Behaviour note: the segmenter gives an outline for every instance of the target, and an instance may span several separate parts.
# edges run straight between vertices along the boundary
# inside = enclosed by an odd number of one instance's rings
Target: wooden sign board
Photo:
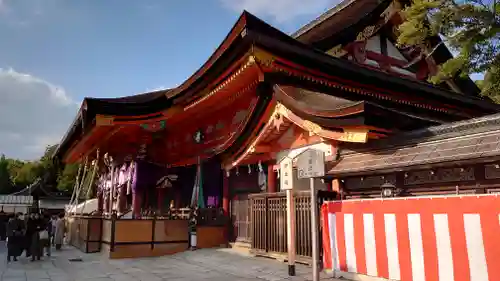
[[[284,157],[280,162],[280,189],[283,190],[292,190],[293,188],[293,159],[288,157]]]
[[[325,175],[325,159],[324,152],[319,150],[312,149],[308,149],[300,154],[297,158],[297,166],[298,172],[297,174],[299,179],[307,178],[311,178],[322,177]]]

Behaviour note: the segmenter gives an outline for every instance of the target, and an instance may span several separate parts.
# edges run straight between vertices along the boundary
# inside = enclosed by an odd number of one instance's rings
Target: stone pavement
[[[119,260],[110,260],[103,257],[99,254],[84,254],[73,248],[67,248],[49,258],[45,257],[43,261],[37,262],[31,262],[24,258],[17,262],[6,263],[4,244],[0,246],[1,255],[0,262],[1,281],[133,281],[137,280],[144,281],[189,281],[193,280],[222,281],[230,280],[253,281],[311,280],[311,268],[297,264],[297,276],[293,277],[287,276],[287,264],[264,258],[249,257],[229,249],[220,249],[189,251],[166,257]],[[335,281],[336,279],[323,275],[321,279]],[[82,261],[70,261],[79,257]]]

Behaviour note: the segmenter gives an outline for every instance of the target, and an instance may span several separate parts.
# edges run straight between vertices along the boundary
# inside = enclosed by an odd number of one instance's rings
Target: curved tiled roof
[[[413,169],[417,166],[436,164],[443,164],[460,161],[477,161],[477,159],[487,159],[500,156],[500,113],[479,118],[402,133],[380,140],[373,141],[363,147],[356,147],[356,145],[350,145],[342,150],[340,154],[340,161],[332,167],[329,173],[336,175],[353,175],[353,174]]]
[[[285,59],[309,68],[343,79],[361,87],[369,85],[375,88],[384,89],[400,92],[413,92],[430,97],[434,100],[456,105],[463,108],[465,105],[471,109],[481,109],[485,113],[498,111],[500,107],[475,97],[468,97],[437,88],[425,83],[361,67],[352,62],[330,56],[289,36],[245,11],[231,30],[227,37],[205,63],[194,74],[178,87],[173,89],[148,93],[127,97],[107,99],[86,98],[77,117],[63,139],[54,155],[59,155],[68,149],[74,140],[81,136],[85,129],[91,126],[96,114],[131,116],[144,115],[164,110],[180,99],[185,99],[201,94],[210,87],[211,83],[227,71],[228,67],[255,47],[264,49]],[[363,83],[355,82],[352,77],[357,81],[363,81]],[[390,89],[386,88],[389,83],[391,85]]]

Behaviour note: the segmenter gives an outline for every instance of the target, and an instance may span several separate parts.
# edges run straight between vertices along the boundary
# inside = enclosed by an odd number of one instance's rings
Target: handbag
[[[40,231],[39,235],[40,239],[49,239],[48,231],[46,230],[42,230],[44,231]]]

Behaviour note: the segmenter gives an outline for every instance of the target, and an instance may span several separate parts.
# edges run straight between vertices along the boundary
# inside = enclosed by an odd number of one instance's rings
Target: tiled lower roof
[[[368,148],[358,149],[352,148],[341,153],[340,161],[329,170],[329,174],[348,174],[399,168],[403,169],[412,166],[424,165],[482,158],[487,158],[500,155],[500,114],[488,116],[449,124],[406,133],[372,143]]]

